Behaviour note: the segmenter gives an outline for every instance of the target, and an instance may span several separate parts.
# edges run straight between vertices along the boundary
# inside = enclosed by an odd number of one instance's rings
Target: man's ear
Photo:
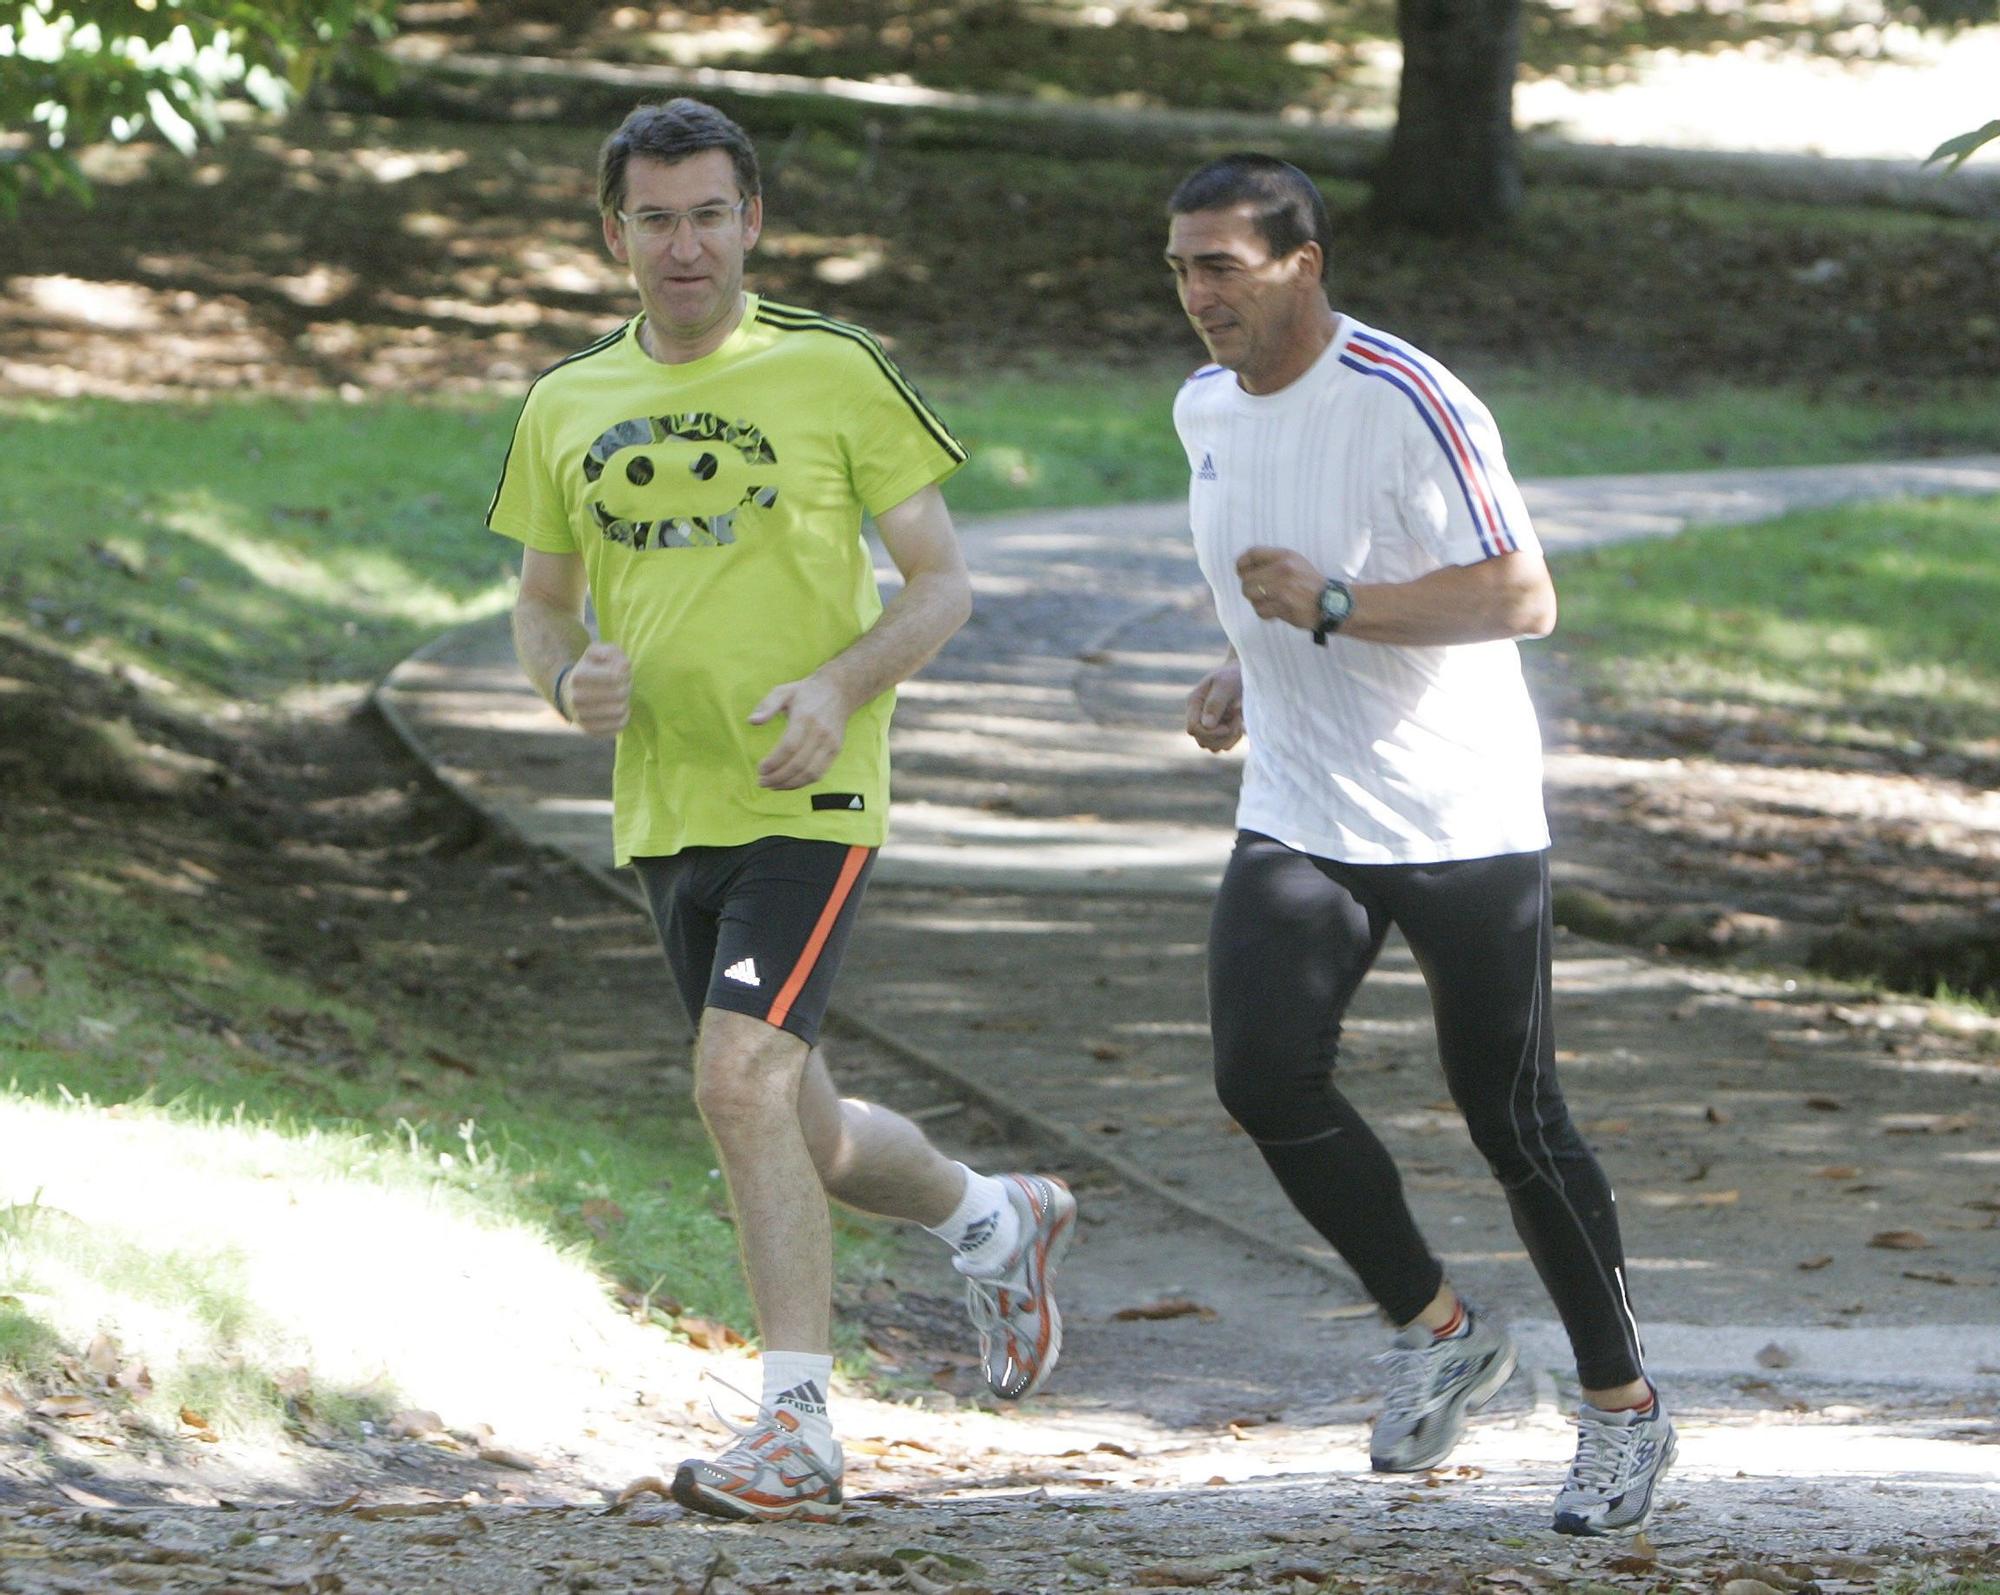
[[[622,224],[613,212],[603,212],[601,218],[604,239],[608,250],[615,260],[622,265],[629,264]]]
[[[1309,240],[1293,253],[1300,270],[1311,282],[1318,283],[1323,277],[1325,262],[1324,250],[1316,240]]]
[[[750,197],[746,204],[743,217],[745,248],[746,253],[754,248],[761,234],[763,218],[761,193]]]

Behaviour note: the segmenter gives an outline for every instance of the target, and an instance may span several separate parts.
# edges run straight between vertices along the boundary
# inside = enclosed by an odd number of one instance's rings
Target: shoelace
[[[1586,1420],[1579,1424],[1578,1451],[1569,1473],[1567,1488],[1578,1491],[1607,1492],[1624,1483],[1632,1470],[1633,1455],[1641,1438],[1643,1425],[1614,1426]]]
[[[1014,1304],[1013,1311],[1025,1313],[1033,1300],[1024,1289],[1026,1279],[1019,1273],[995,1278],[966,1275],[966,1296],[968,1313],[976,1329],[986,1333],[1006,1327],[1010,1311],[1002,1307],[1000,1299],[1003,1293],[1009,1296]]]
[[[722,1387],[751,1405],[758,1415],[752,1422],[739,1424],[723,1413],[713,1396],[708,1397],[712,1415],[737,1438],[737,1443],[727,1448],[717,1460],[719,1464],[742,1452],[754,1463],[766,1462],[763,1448],[775,1440],[787,1446],[828,1486],[840,1483],[840,1476],[832,1467],[817,1456],[801,1435],[787,1430],[779,1424],[774,1410],[705,1368],[701,1377]]]
[[[1394,1347],[1375,1356],[1372,1360],[1388,1369],[1388,1387],[1384,1399],[1383,1417],[1410,1418],[1420,1416],[1435,1405],[1434,1373],[1443,1365],[1442,1350],[1449,1341],[1426,1347]]]

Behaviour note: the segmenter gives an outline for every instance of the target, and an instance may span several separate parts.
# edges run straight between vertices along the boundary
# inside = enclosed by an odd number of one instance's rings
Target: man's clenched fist
[[[631,660],[613,643],[593,642],[570,670],[562,685],[562,701],[557,704],[586,733],[598,736],[614,735],[629,722],[631,701]]]

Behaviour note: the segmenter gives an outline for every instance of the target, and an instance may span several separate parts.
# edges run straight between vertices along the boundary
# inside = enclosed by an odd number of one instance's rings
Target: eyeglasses
[[[712,234],[722,230],[743,211],[748,202],[747,198],[732,204],[715,203],[699,206],[690,210],[654,209],[631,212],[620,210],[615,212],[620,221],[631,225],[638,234],[649,239],[666,240],[678,235],[682,220],[688,221],[697,234]]]

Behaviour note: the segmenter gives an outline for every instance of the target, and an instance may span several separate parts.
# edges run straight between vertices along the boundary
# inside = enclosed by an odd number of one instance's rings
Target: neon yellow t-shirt
[[[747,295],[743,319],[720,348],[693,363],[666,365],[650,358],[638,341],[639,318],[547,371],[530,387],[486,522],[492,530],[542,552],[582,554],[601,636],[633,661],[632,720],[618,738],[613,799],[616,861],[783,836],[876,846],[884,840],[889,792],[887,735],[895,694],[886,692],[850,718],[842,750],[819,784],[791,792],[759,788],[755,768],[784,732],[784,717],[756,727],[746,718],[773,686],[807,677],[870,628],[882,609],[861,516],[889,509],[959,468],[966,452],[869,334],[847,323]]]

